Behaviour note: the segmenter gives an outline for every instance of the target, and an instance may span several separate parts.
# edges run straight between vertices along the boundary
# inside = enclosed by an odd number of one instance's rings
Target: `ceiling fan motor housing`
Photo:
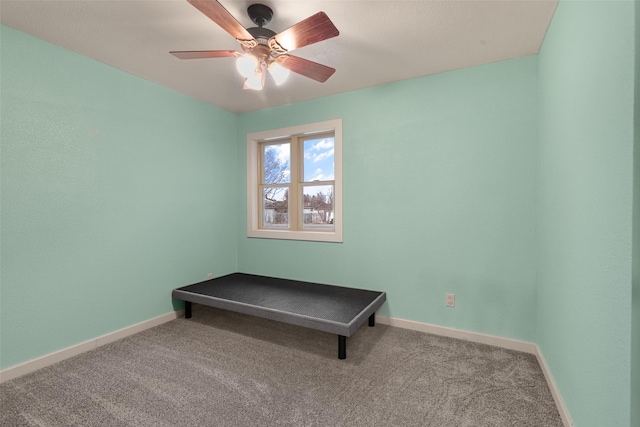
[[[253,23],[257,24],[257,27],[247,28],[247,30],[256,41],[258,45],[254,47],[248,47],[242,46],[245,51],[253,53],[258,58],[266,59],[272,53],[268,46],[268,40],[277,34],[273,31],[263,27],[270,22],[273,16],[273,12],[272,9],[265,5],[259,4],[252,4],[247,9],[248,14]]]
[[[258,27],[251,28],[246,29],[260,44],[267,44],[268,39],[276,35],[275,32],[266,28]],[[262,43],[262,40],[265,40],[264,43]]]
[[[271,50],[268,45],[268,40],[276,34],[276,33],[268,29],[260,27],[247,28],[247,31],[253,36],[257,43],[257,46],[250,48],[243,46],[242,47],[244,51],[251,53],[259,59],[265,59],[271,56]]]

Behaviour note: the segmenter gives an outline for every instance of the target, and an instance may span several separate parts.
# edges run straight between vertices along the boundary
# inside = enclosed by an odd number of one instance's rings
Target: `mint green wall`
[[[237,116],[3,26],[1,30],[1,233],[1,367],[7,367],[172,311],[171,289],[206,278],[207,273],[224,274],[236,270],[236,169],[235,164]]]
[[[640,405],[636,404],[640,401],[640,6],[635,2],[635,78],[634,139],[634,177],[633,192],[634,196],[633,219],[633,278],[632,301],[632,368],[631,411],[631,426],[640,426]]]
[[[380,314],[530,341],[535,338],[535,180],[537,57],[529,57],[390,84],[239,116],[238,193],[246,195],[246,133],[338,118],[343,118],[344,198],[344,244],[252,239],[246,238],[246,199],[239,199],[239,271],[383,290],[388,293],[388,302]],[[446,292],[456,293],[456,308],[445,308]]]
[[[575,424],[580,427],[629,426],[631,409],[630,386],[632,267],[633,139],[634,93],[634,6],[632,1],[561,1],[558,6],[539,55],[539,127],[537,216],[538,222],[538,287],[537,340]]]

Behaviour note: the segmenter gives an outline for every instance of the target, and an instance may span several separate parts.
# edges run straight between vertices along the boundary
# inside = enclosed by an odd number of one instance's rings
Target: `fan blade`
[[[257,43],[253,37],[234,16],[229,13],[217,0],[186,0],[206,16],[208,17],[242,44],[247,44],[247,47],[254,47]]]
[[[332,22],[324,12],[318,12],[318,13],[298,23],[269,39],[269,46],[278,53],[282,53],[315,43],[338,36],[339,32]]]
[[[336,70],[333,68],[302,58],[290,55],[281,55],[275,58],[276,60],[281,66],[294,72],[322,83],[326,81]]]
[[[211,58],[234,57],[238,57],[242,54],[240,52],[231,50],[212,50],[208,51],[174,51],[168,52],[171,54],[180,59],[198,59]]]

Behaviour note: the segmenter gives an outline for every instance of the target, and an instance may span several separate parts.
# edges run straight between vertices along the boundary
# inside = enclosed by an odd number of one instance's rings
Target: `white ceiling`
[[[143,78],[236,113],[257,110],[396,81],[508,59],[537,54],[556,6],[557,0],[391,0],[387,1],[373,0],[219,0],[245,27],[253,27],[245,9],[252,3],[263,3],[274,9],[274,19],[266,26],[277,33],[319,11],[325,11],[341,33],[338,37],[296,50],[292,54],[338,69],[327,82],[322,83],[294,74],[279,88],[269,78],[263,91],[242,90],[243,78],[237,73],[233,58],[179,60],[167,52],[174,50],[194,50],[239,49],[239,43],[185,0],[0,0],[0,21],[6,25]]]

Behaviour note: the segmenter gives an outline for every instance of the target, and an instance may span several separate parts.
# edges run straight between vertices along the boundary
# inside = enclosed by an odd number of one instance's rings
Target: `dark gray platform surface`
[[[367,290],[239,273],[236,273],[176,289],[172,293],[173,298],[214,307],[284,322],[346,336],[352,335],[386,300],[386,292]]]

